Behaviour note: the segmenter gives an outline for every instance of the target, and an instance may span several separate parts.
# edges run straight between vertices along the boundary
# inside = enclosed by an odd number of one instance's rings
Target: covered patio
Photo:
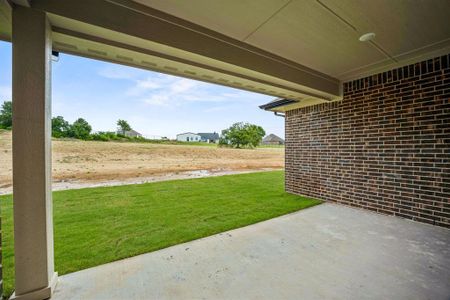
[[[15,299],[46,299],[52,296],[58,281],[57,272],[54,268],[51,175],[51,59],[62,52],[219,84],[288,99],[281,111],[286,114],[286,187],[288,192],[310,196],[450,228],[449,136],[450,6],[449,1],[373,1],[289,0],[239,1],[67,0],[0,0],[0,38],[13,44],[13,172],[15,259]],[[223,298],[272,296],[316,298],[449,298],[448,252],[449,230],[329,204],[236,231],[217,236],[63,277],[55,295],[56,299],[111,297],[183,297],[184,293],[197,297]],[[202,247],[210,264],[195,264],[200,260],[187,248]],[[252,276],[247,277],[238,262],[243,262]],[[305,226],[312,230],[311,237],[301,233]],[[134,269],[142,260],[148,268]],[[201,280],[188,286],[194,277]],[[239,253],[229,250],[239,246]],[[218,248],[228,255],[218,255]]]
[[[334,204],[327,203],[263,222],[154,252],[65,275],[60,277],[58,286],[52,299],[62,300],[89,299],[354,299],[447,299],[450,294],[450,250],[450,235],[447,229]]]

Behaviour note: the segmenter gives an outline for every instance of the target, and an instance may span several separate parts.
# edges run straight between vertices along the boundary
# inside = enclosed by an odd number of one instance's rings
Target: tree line
[[[125,139],[133,140],[137,140],[144,139],[141,137],[129,137],[125,134],[132,129],[128,122],[124,120],[119,119],[117,122],[117,132],[107,131],[100,131],[95,133],[91,133],[92,129],[91,125],[83,118],[79,118],[71,124],[65,120],[61,115],[56,117],[52,118],[52,136],[56,138],[72,138],[84,140],[88,140],[107,141]]]
[[[119,140],[123,139],[139,141],[147,141],[142,137],[129,137],[125,134],[132,129],[127,121],[119,119],[117,122],[117,132],[108,131],[92,133],[92,127],[85,119],[79,118],[71,124],[61,116],[52,117],[52,136],[56,138],[72,138],[84,140],[93,140],[104,141]],[[219,146],[225,147],[244,148],[252,148],[257,146],[261,143],[262,139],[265,135],[264,129],[260,126],[248,123],[238,122],[223,130],[219,142]],[[11,129],[12,125],[12,101],[5,101],[0,111],[0,129]]]
[[[103,141],[124,139],[130,139],[125,136],[126,132],[131,130],[131,127],[126,120],[117,120],[118,132],[100,132],[92,133],[92,127],[84,118],[79,118],[71,124],[61,116],[52,117],[51,124],[52,122],[52,137],[59,138],[72,138],[84,140],[99,140]],[[0,129],[12,129],[12,101],[5,101],[0,110]]]

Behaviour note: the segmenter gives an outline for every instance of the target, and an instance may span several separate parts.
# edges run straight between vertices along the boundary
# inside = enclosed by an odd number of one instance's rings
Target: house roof
[[[258,106],[262,109],[267,110],[265,111],[280,112],[285,112],[294,109],[313,105],[318,104],[324,102],[322,101],[323,100],[310,98],[298,100],[282,98],[277,98],[265,104]]]
[[[131,134],[142,135],[140,133],[132,129],[128,131],[125,131],[125,134]]]
[[[177,134],[177,136],[181,135],[190,134],[195,135],[199,135],[197,133],[189,132],[185,132],[183,133]]]
[[[283,142],[284,144],[284,139],[281,138],[274,134],[269,134],[269,135],[263,138],[263,142]]]
[[[265,104],[258,106],[262,109],[272,111],[277,111],[276,108],[299,102],[298,101],[289,99],[281,98],[277,98]]]
[[[214,132],[215,133],[198,133],[198,135],[200,135],[202,139],[214,140],[218,140],[220,137],[218,133]]]

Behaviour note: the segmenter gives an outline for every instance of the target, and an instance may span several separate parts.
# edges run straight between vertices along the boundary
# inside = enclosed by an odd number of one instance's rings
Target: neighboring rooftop
[[[177,136],[187,134],[199,135],[197,133],[189,132],[185,132],[183,133],[177,134]]]
[[[265,144],[275,144],[284,145],[285,142],[284,139],[283,139],[278,136],[274,134],[269,134],[269,135],[263,138],[262,143]]]
[[[215,133],[198,133],[198,135],[200,135],[202,139],[207,140],[212,140],[214,141],[219,139],[220,137],[218,133],[214,132]]]
[[[142,136],[142,134],[132,129],[128,131],[125,131],[124,134],[125,136],[129,136],[133,137]]]

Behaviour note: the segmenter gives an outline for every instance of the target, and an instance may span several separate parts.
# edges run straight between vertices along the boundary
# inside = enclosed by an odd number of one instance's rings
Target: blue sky
[[[258,105],[271,101],[274,97],[168,75],[103,62],[69,55],[61,54],[58,62],[52,62],[52,116],[60,115],[70,122],[80,117],[86,119],[92,126],[94,131],[115,131],[117,119],[126,119],[132,128],[149,137],[156,136],[166,136],[173,139],[178,132],[219,132],[235,122],[241,121],[261,125],[268,134],[272,132],[284,138],[284,119],[259,109]],[[11,98],[11,44],[0,41],[0,103]]]

